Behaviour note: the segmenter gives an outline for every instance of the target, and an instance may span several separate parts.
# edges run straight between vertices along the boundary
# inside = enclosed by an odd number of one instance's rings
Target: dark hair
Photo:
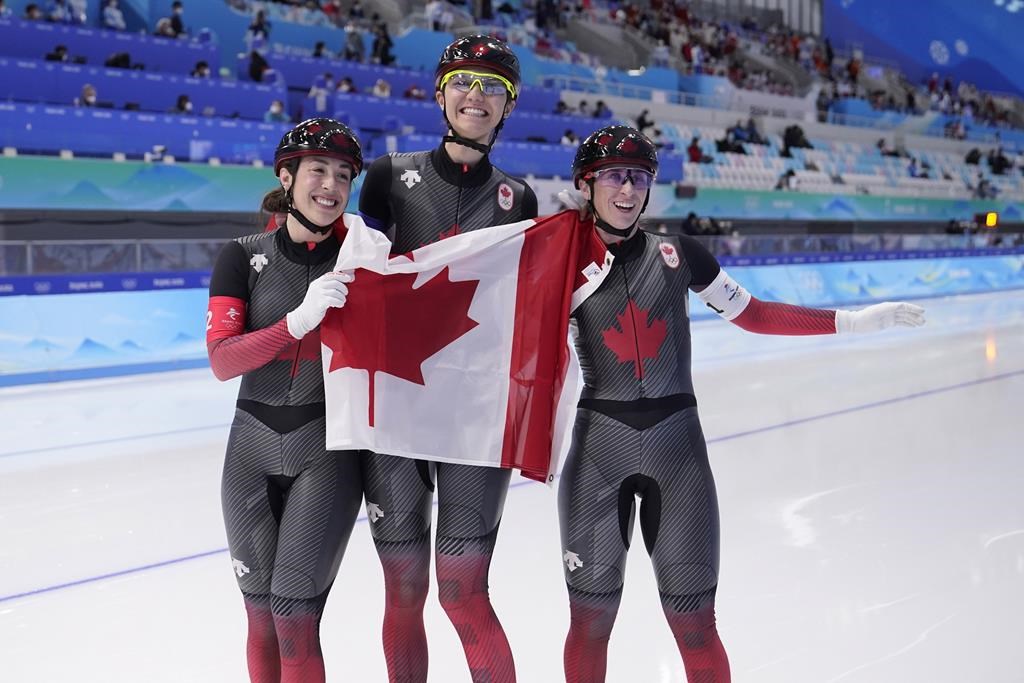
[[[282,213],[287,213],[289,208],[287,194],[283,187],[279,186],[264,195],[261,206],[262,211],[269,214]],[[287,169],[293,178],[297,172],[301,158],[292,158],[281,162],[281,167]]]

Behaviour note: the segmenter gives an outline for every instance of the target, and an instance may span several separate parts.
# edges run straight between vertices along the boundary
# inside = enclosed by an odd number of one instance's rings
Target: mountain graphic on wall
[[[192,336],[182,332],[179,332],[169,343],[173,345],[176,344],[181,344],[190,343],[196,341],[197,337]]]
[[[856,216],[857,212],[853,205],[844,199],[839,197],[835,197],[821,208],[821,213],[826,216]]]
[[[163,210],[168,211],[191,211],[193,207],[191,207],[179,198],[175,198],[165,206]]]
[[[152,164],[140,166],[139,170],[115,188],[111,188],[110,192],[118,201],[136,205],[147,202],[159,203],[155,208],[164,208],[168,199],[195,190],[208,184],[206,179],[179,165]]]
[[[62,346],[54,343],[45,339],[39,338],[35,338],[23,347],[27,350],[48,352],[55,351],[62,351],[66,349]]]
[[[131,352],[144,352],[147,350],[142,347],[135,342],[129,339],[124,341],[117,347],[119,350]]]
[[[1014,219],[1014,222],[1019,222],[1022,216],[1021,211],[1016,204],[1008,204],[1005,209],[1001,212],[1000,217],[1002,219]]]
[[[110,359],[117,356],[117,352],[109,347],[87,337],[70,356],[70,360],[85,360]]]
[[[65,206],[77,208],[108,208],[115,205],[115,201],[91,181],[80,181],[64,194],[55,196],[47,200],[49,205],[58,207]]]

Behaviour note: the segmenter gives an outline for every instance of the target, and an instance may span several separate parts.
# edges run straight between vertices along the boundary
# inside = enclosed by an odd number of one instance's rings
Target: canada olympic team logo
[[[497,197],[499,206],[506,211],[512,210],[514,198],[513,192],[509,185],[505,183],[501,183],[498,188],[498,192]]]
[[[680,262],[678,254],[674,246],[668,243],[662,243],[660,246],[660,251],[663,259],[667,266],[674,269],[678,268]]]

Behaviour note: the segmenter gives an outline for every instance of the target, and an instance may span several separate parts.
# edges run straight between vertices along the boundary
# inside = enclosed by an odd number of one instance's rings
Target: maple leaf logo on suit
[[[614,325],[602,331],[603,339],[606,347],[613,351],[620,363],[629,362],[634,363],[635,377],[640,380],[643,376],[643,361],[647,359],[656,359],[667,332],[666,321],[656,319],[648,322],[649,309],[640,309],[631,298],[624,311],[616,316],[618,328]]]

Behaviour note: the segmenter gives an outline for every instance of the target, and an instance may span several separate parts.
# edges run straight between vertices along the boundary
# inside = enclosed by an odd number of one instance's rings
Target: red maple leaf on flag
[[[655,320],[648,322],[649,310],[640,309],[632,299],[629,299],[625,311],[616,315],[619,330],[614,325],[602,331],[605,345],[615,353],[619,362],[633,362],[635,367],[635,375],[639,380],[643,375],[643,360],[657,358],[660,347],[666,336],[667,327],[665,320]]]
[[[321,328],[321,340],[333,351],[328,373],[343,368],[365,369],[369,374],[369,426],[374,426],[374,376],[378,371],[421,385],[425,384],[421,368],[422,363],[478,325],[468,314],[479,280],[451,281],[447,267],[418,288],[413,288],[417,274],[394,274],[386,276],[360,269],[349,287],[349,295],[345,306],[340,309],[330,309]]]
[[[292,379],[297,375],[302,361],[321,362],[321,352],[320,331],[318,327],[299,340],[280,351],[274,360],[292,363],[291,375]]]

